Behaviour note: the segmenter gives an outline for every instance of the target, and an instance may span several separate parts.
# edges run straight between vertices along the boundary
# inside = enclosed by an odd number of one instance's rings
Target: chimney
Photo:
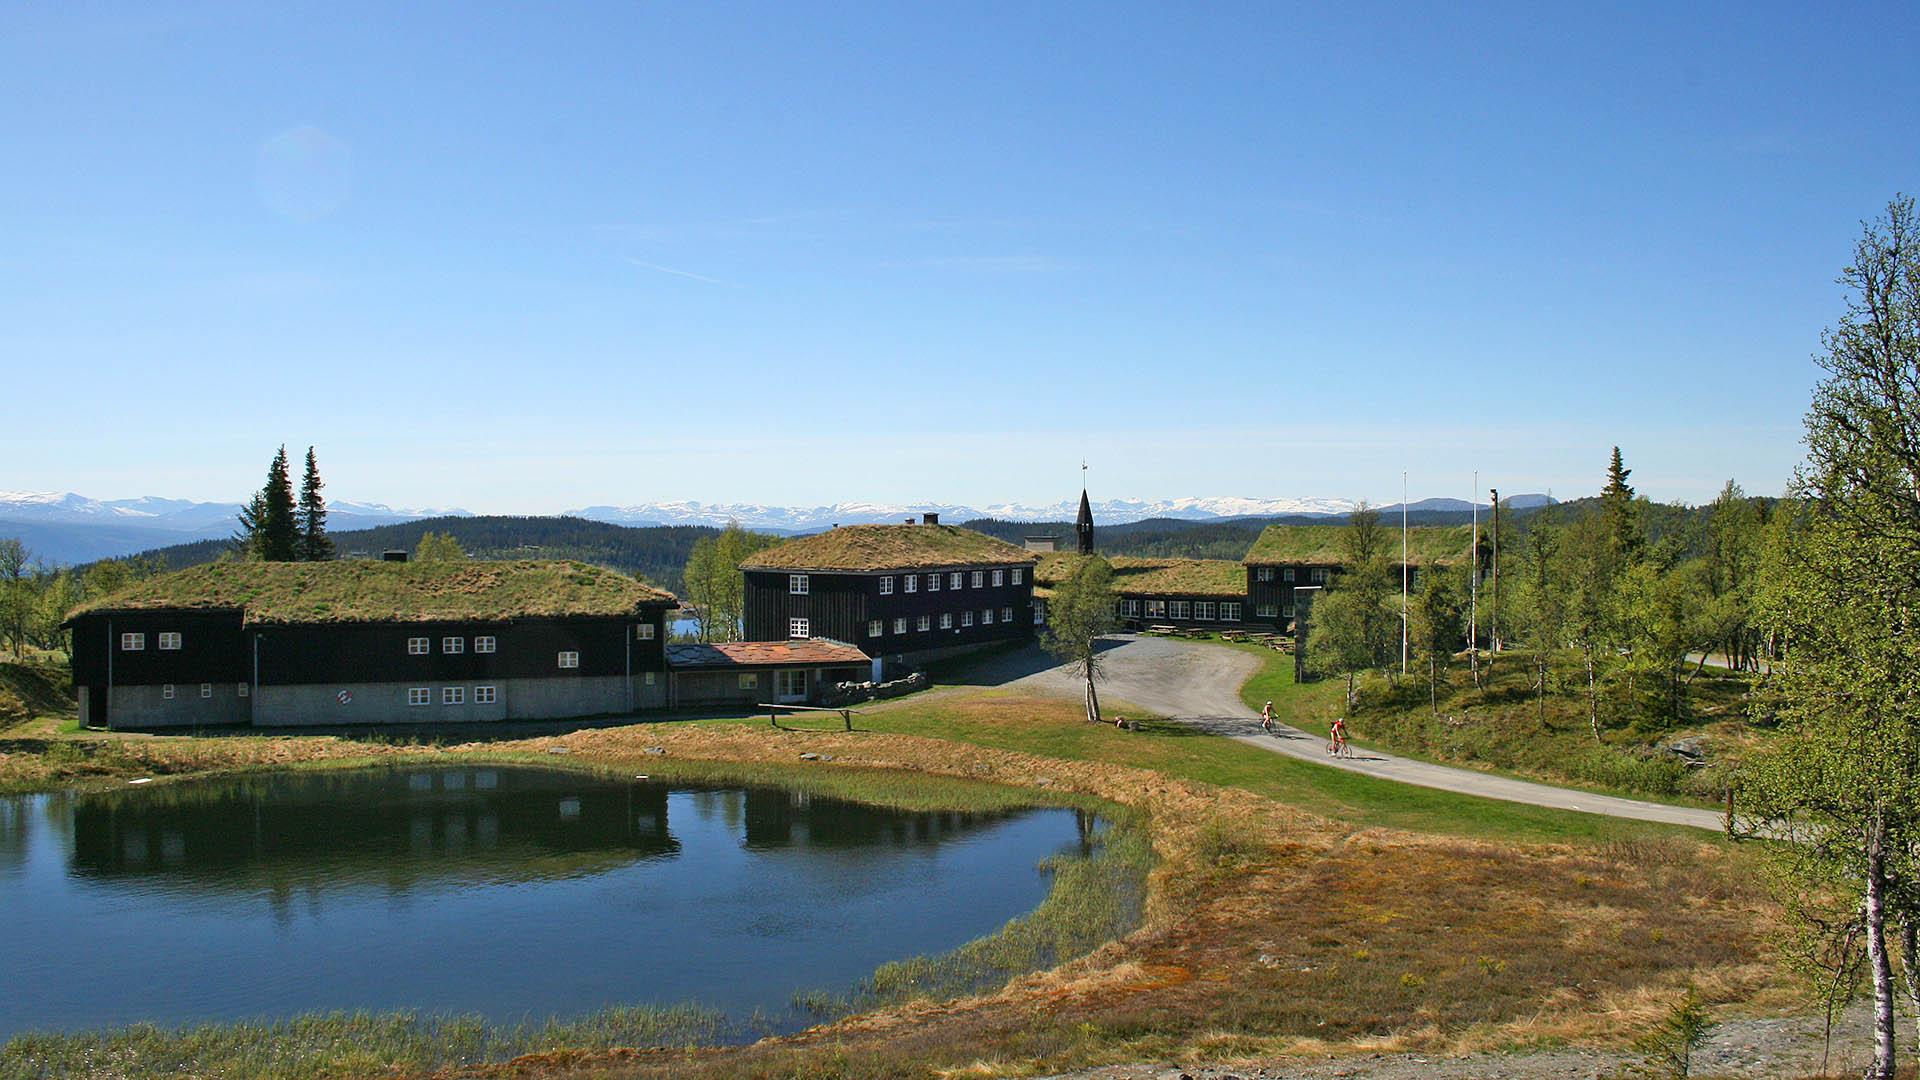
[[[922,517],[922,520],[925,525],[933,526],[939,524],[939,516],[937,512],[925,512]]]
[[[406,550],[400,549],[387,550],[382,553],[382,561],[389,562],[406,563],[409,558],[409,554]]]

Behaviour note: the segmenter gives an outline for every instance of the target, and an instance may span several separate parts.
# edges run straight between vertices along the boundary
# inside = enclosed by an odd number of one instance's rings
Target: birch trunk
[[[1873,994],[1873,1024],[1874,1062],[1865,1075],[1868,1080],[1894,1080],[1896,1055],[1895,993],[1886,937],[1886,840],[1884,819],[1877,812],[1868,827],[1867,843],[1866,896],[1864,904],[1865,935]]]

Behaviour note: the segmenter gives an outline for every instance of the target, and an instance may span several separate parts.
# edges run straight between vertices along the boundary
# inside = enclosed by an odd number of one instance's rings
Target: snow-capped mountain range
[[[952,504],[851,502],[811,507],[786,507],[736,503],[656,502],[625,506],[597,505],[566,511],[568,515],[626,525],[722,525],[735,520],[745,527],[784,532],[809,532],[840,525],[899,522],[932,511],[951,524],[983,518],[1013,521],[1072,521],[1077,514],[1078,502],[1074,500],[1044,505],[1001,503],[973,506]],[[1091,503],[1096,522],[1118,524],[1158,517],[1199,520],[1296,515],[1339,515],[1349,512],[1355,504],[1339,499],[1268,499],[1237,497],[1191,497],[1159,500],[1114,499]]]
[[[150,496],[103,501],[74,493],[0,491],[0,535],[20,538],[36,556],[60,563],[84,562],[197,540],[228,537],[236,530],[240,503],[203,502]],[[978,506],[926,503],[848,502],[812,507],[685,501],[650,502],[624,506],[598,505],[563,511],[566,515],[622,525],[724,525],[733,520],[749,528],[781,533],[807,533],[841,525],[900,522],[932,511],[953,524],[981,518],[1030,522],[1072,521],[1077,512],[1077,499],[1042,505],[999,503]],[[1116,525],[1152,518],[1204,521],[1291,516],[1343,516],[1355,507],[1350,500],[1318,498],[1267,498],[1224,496],[1151,500],[1111,499],[1091,504],[1097,524]],[[341,501],[329,503],[329,529],[341,532],[440,516],[472,516],[462,509],[396,508],[382,504]],[[1409,504],[1410,511],[1468,511],[1472,504],[1458,499],[1428,499]],[[1552,502],[1546,496],[1526,495],[1510,500],[1517,509]],[[1385,515],[1398,514],[1398,504],[1380,508]]]

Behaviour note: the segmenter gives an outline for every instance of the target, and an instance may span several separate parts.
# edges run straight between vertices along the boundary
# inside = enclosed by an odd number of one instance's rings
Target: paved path
[[[1328,758],[1324,738],[1281,724],[1274,736],[1261,732],[1257,716],[1240,701],[1239,688],[1259,668],[1258,658],[1239,650],[1157,637],[1121,637],[1104,653],[1107,675],[1101,686],[1102,698],[1123,701],[1160,715],[1276,753],[1389,780],[1501,800],[1718,831],[1725,826],[1720,812],[1594,794],[1404,758],[1369,749],[1356,749],[1354,758]],[[1037,649],[1002,655],[969,672],[966,680],[1081,698],[1084,684],[1065,667],[1044,667]]]

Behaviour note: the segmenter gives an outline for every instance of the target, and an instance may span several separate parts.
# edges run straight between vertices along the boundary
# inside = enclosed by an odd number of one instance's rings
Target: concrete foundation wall
[[[249,698],[240,696],[238,683],[210,683],[211,697],[201,697],[201,684],[175,684],[173,699],[166,699],[164,685],[119,685],[112,687],[107,724],[116,729],[169,728],[245,724],[251,715]]]
[[[654,686],[646,686],[642,676],[635,676],[630,699],[628,681],[624,676],[536,678],[424,684],[433,692],[430,705],[408,706],[409,683],[382,683],[262,687],[256,692],[253,719],[255,726],[317,726],[483,722],[503,720],[541,720],[624,713],[632,709],[662,708],[666,703],[665,676],[656,674]],[[493,685],[497,699],[491,704],[475,704],[475,687]],[[464,704],[443,704],[445,687],[464,687]],[[344,691],[351,699],[343,704],[339,697]]]

